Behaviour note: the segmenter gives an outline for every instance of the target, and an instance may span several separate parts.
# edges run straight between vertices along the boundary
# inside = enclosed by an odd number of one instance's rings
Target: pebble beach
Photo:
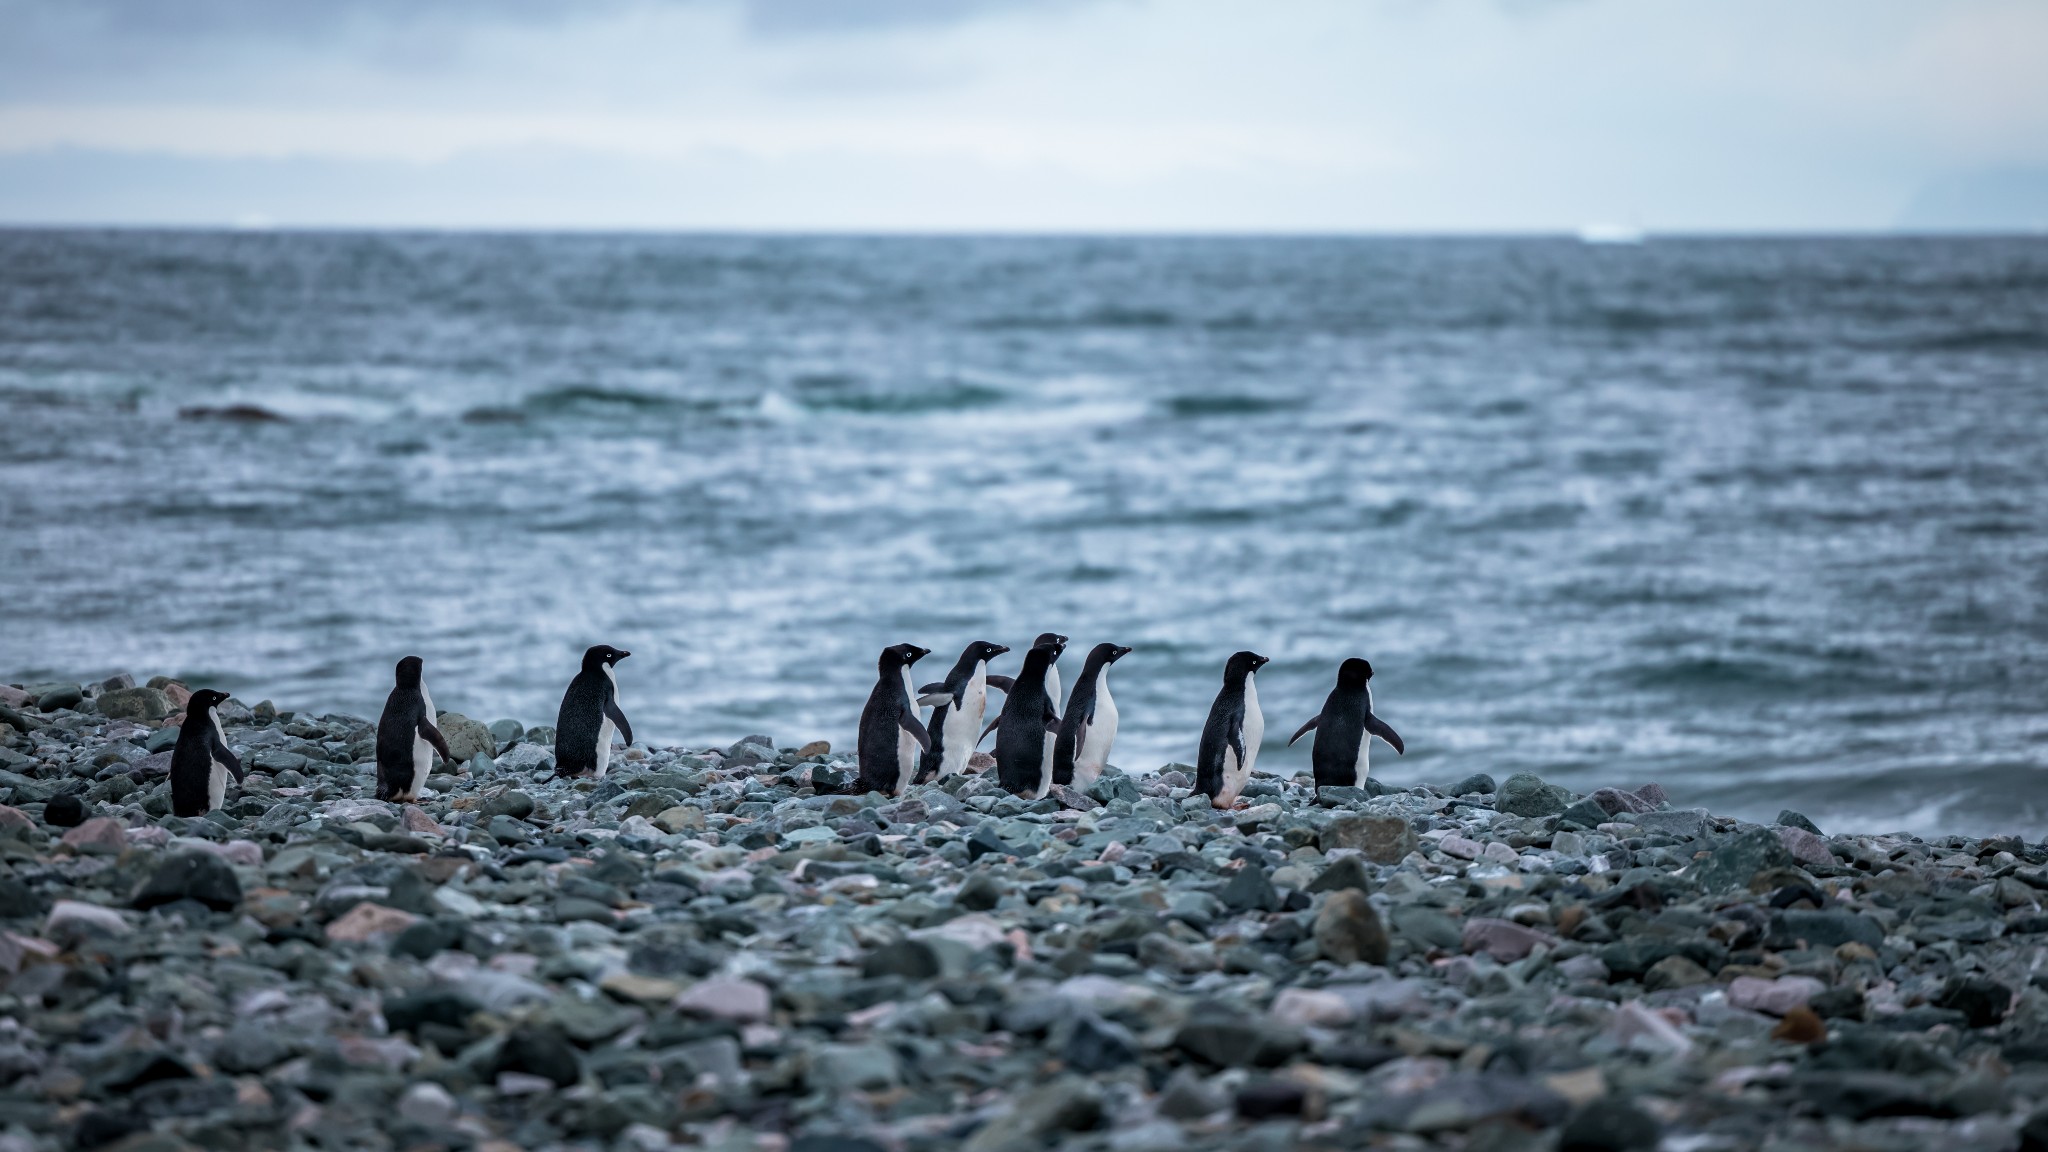
[[[813,1152],[1361,1148],[1507,1151],[2048,1149],[2048,978],[2048,846],[2017,837],[1943,837],[1819,827],[1794,811],[1751,824],[1686,805],[1684,781],[1621,779],[1583,795],[1525,774],[1334,790],[1258,773],[1237,809],[1213,810],[1182,764],[1146,765],[1026,802],[971,774],[889,796],[831,794],[855,775],[849,751],[780,731],[713,748],[629,747],[602,780],[556,778],[549,731],[508,719],[440,715],[453,753],[416,806],[372,800],[374,722],[233,702],[220,709],[227,738],[249,773],[223,809],[190,821],[171,816],[165,775],[186,686],[123,676],[104,682],[0,686],[0,1151],[313,1149]]]

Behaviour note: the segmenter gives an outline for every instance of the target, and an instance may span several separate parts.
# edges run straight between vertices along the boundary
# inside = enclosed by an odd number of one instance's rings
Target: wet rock
[[[1516,816],[1531,817],[1551,816],[1563,812],[1574,800],[1568,789],[1545,784],[1538,776],[1527,773],[1517,773],[1501,783],[1497,792],[1496,809]]]
[[[1339,849],[1355,849],[1369,861],[1380,864],[1395,864],[1417,849],[1418,843],[1414,830],[1406,818],[1363,814],[1338,816],[1325,825],[1319,837],[1319,848],[1326,853]]]
[[[1390,947],[1389,937],[1375,909],[1365,894],[1354,889],[1340,889],[1325,896],[1314,920],[1313,937],[1320,955],[1338,964],[1365,963],[1379,965],[1386,963]]]
[[[1558,1152],[1649,1152],[1657,1148],[1662,1135],[1659,1123],[1645,1111],[1623,1099],[1599,1099],[1588,1103],[1575,1111],[1558,1135]]]
[[[489,729],[479,722],[456,712],[444,712],[439,714],[436,724],[448,746],[451,757],[458,764],[466,763],[480,756],[491,756],[498,750],[499,742]]]
[[[243,901],[241,885],[232,868],[221,858],[209,852],[187,851],[173,854],[160,864],[130,901],[134,908],[145,910],[180,900],[191,899],[216,911],[231,911]]]
[[[1494,793],[1497,787],[1494,778],[1485,773],[1475,773],[1453,784],[1446,789],[1446,795],[1453,796]]]
[[[85,807],[81,797],[74,794],[62,794],[52,797],[45,803],[44,822],[52,828],[76,829],[85,822]]]

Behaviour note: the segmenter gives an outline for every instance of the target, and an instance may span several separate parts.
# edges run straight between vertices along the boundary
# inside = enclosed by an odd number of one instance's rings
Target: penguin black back
[[[1085,745],[1090,727],[1096,720],[1097,695],[1103,671],[1111,664],[1130,652],[1131,648],[1103,642],[1091,649],[1078,679],[1068,697],[1054,747],[1053,783],[1070,786],[1074,781],[1076,758]]]
[[[455,760],[437,726],[431,699],[423,683],[423,660],[415,655],[401,659],[395,667],[395,687],[389,695],[378,724],[375,745],[376,769],[376,798],[387,801],[415,799],[424,783],[424,774],[431,769],[431,750],[437,750],[451,765]],[[422,765],[422,742],[429,750]]]
[[[862,711],[857,739],[858,775],[850,791],[858,795],[872,790],[895,796],[908,783],[917,761],[913,750],[928,750],[931,745],[928,733],[919,719],[907,671],[930,650],[906,642],[882,649],[877,662],[878,679]]]
[[[581,668],[566,689],[557,717],[555,746],[557,773],[566,776],[601,772],[608,761],[611,730],[615,727],[630,746],[633,740],[630,725],[616,702],[615,664],[631,653],[603,644],[590,647],[583,655]]]
[[[222,803],[226,775],[231,774],[238,783],[245,778],[244,770],[225,742],[216,708],[230,698],[226,694],[209,688],[192,692],[172,756],[169,780],[173,815],[190,818],[203,815]]]
[[[1361,784],[1368,767],[1369,745],[1373,735],[1385,740],[1399,753],[1406,751],[1399,735],[1373,714],[1370,684],[1373,674],[1370,663],[1362,659],[1352,657],[1341,664],[1336,682],[1320,713],[1304,724],[1289,741],[1290,745],[1311,729],[1317,731],[1312,750],[1312,769],[1316,787],[1353,787]]]
[[[1235,653],[1226,664],[1222,686],[1209,711],[1198,749],[1196,791],[1209,796],[1216,807],[1227,808],[1234,804],[1252,770],[1263,735],[1263,719],[1252,677],[1269,659],[1250,650]]]
[[[1008,690],[998,723],[995,755],[998,785],[1016,795],[1030,796],[1040,794],[1046,785],[1047,733],[1057,733],[1058,719],[1046,690],[1047,671],[1059,653],[1059,645],[1041,640],[1026,653],[1021,669]]]

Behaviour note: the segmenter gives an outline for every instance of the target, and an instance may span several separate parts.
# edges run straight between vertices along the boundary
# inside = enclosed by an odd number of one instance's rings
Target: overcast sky
[[[1928,226],[2048,227],[2048,3],[2032,0],[504,0],[0,0],[0,222],[941,230],[1520,231],[1621,223],[1650,230],[1830,230]]]

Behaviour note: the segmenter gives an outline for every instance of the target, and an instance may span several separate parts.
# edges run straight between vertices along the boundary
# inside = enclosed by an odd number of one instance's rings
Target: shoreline
[[[627,748],[604,781],[554,779],[541,744],[457,716],[443,732],[483,757],[435,774],[417,806],[374,801],[364,720],[248,709],[222,715],[249,778],[220,811],[190,821],[162,815],[169,692],[143,686],[99,693],[124,718],[7,703],[0,764],[0,1126],[33,1148],[114,1147],[144,1128],[204,1149],[296,1146],[311,1132],[397,1147],[822,1149],[1311,1147],[1484,1148],[2014,1147],[2047,1138],[2048,994],[2034,982],[2048,955],[2048,846],[2014,837],[1826,835],[1793,812],[1760,826],[1670,806],[1655,785],[1577,795],[1529,776],[1323,791],[1258,773],[1238,810],[1215,812],[1169,768],[1024,802],[971,775],[889,796],[815,795],[814,778],[853,776],[848,755],[751,737],[722,749]],[[50,800],[78,796],[80,822],[53,826]]]

